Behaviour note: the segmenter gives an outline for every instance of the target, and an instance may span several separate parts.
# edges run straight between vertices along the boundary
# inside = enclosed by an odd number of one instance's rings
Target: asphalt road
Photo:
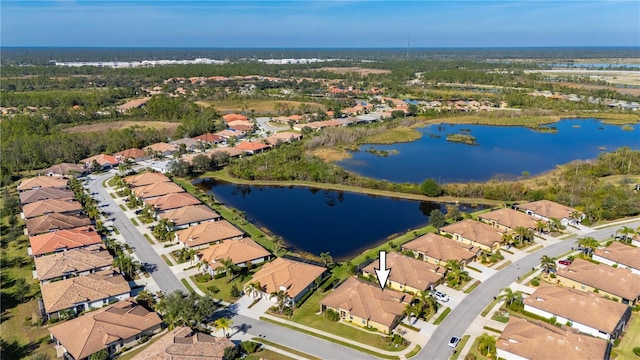
[[[102,182],[106,179],[111,177],[115,174],[109,173],[91,176],[88,187],[91,192],[96,194],[92,196],[104,206],[103,210],[109,212],[113,219],[113,224],[132,248],[141,262],[158,285],[164,292],[170,293],[176,290],[180,290],[186,293],[187,289],[177,278],[162,259],[119,207],[114,200],[102,186]]]
[[[423,350],[417,357],[421,359],[449,359],[453,349],[447,346],[451,337],[456,336],[461,337],[474,320],[493,299],[493,297],[499,295],[501,291],[515,281],[533,267],[538,267],[540,263],[540,258],[544,255],[556,257],[570,250],[576,246],[574,239],[569,239],[539,250],[506,267],[482,283],[453,310],[438,327],[427,343]],[[610,238],[621,225],[591,232],[587,236],[602,240]],[[640,221],[624,224],[634,228],[640,226]]]

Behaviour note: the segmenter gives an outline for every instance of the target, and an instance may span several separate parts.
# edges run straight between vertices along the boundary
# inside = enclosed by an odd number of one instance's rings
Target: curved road
[[[552,257],[558,256],[570,250],[572,246],[576,246],[573,239],[568,239],[559,243],[545,247],[509,265],[483,282],[453,310],[438,327],[425,346],[423,351],[416,357],[422,359],[448,359],[452,353],[452,349],[447,346],[450,338],[454,336],[462,336],[474,320],[502,289],[507,287],[530,269],[539,266],[541,256],[546,255]],[[593,231],[586,235],[601,240],[610,238],[621,225]],[[640,221],[623,224],[635,228],[640,225]]]

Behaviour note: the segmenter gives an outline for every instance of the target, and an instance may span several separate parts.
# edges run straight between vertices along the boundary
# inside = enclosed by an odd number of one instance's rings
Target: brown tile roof
[[[320,301],[320,304],[336,309],[343,309],[356,316],[365,319],[390,327],[395,323],[397,317],[401,316],[410,299],[409,295],[389,289],[381,290],[379,286],[351,277],[326,297]]]
[[[172,181],[168,177],[161,173],[153,172],[145,172],[139,174],[128,176],[123,178],[124,182],[133,187],[137,187],[149,185],[159,183]]]
[[[168,144],[175,146],[176,149],[178,149],[180,144],[184,144],[187,148],[191,147],[195,147],[199,144],[197,140],[191,138],[185,137],[187,138],[183,138],[172,141]]]
[[[270,148],[270,145],[265,144],[261,142],[241,142],[235,146],[235,148],[247,151],[257,151],[266,149]]]
[[[159,142],[148,146],[143,149],[146,150],[150,150],[156,152],[162,152],[170,151],[168,152],[176,151],[176,147],[172,145],[163,142]]]
[[[121,274],[114,270],[106,270],[87,275],[75,277],[59,281],[47,283],[41,285],[41,292],[45,310],[48,314],[61,310],[70,308],[79,303],[97,301],[130,292],[129,284]]]
[[[614,241],[608,247],[600,249],[596,249],[593,256],[598,256],[628,267],[640,270],[640,248],[624,244],[624,243]]]
[[[24,191],[19,193],[20,203],[23,205],[38,201],[49,199],[54,199],[69,200],[74,198],[74,194],[73,191],[65,189],[45,188],[41,188],[39,189],[30,190]]]
[[[166,194],[184,192],[184,189],[178,185],[172,182],[163,182],[159,183],[156,183],[143,186],[139,186],[132,189],[133,193],[140,198],[144,199],[166,195]]]
[[[119,111],[126,111],[130,110],[134,108],[138,108],[145,104],[152,98],[150,97],[143,97],[145,98],[135,99],[131,100],[117,107]]]
[[[232,126],[233,129],[236,130],[246,132],[250,132],[254,130],[253,126],[238,124]]]
[[[177,239],[187,246],[192,247],[239,237],[244,235],[244,233],[224,219],[219,221],[202,223],[176,232]]]
[[[293,260],[282,258],[278,258],[273,261],[265,265],[258,271],[254,275],[251,282],[259,282],[267,294],[279,291],[281,286],[287,289],[287,293],[290,297],[294,298],[299,295],[302,291],[325,272],[326,268]]]
[[[149,346],[142,352],[133,357],[132,360],[200,360],[205,358],[213,360],[222,359],[226,348],[235,346],[230,340],[225,337],[214,337],[207,334],[192,331],[190,327],[178,327],[164,335]]]
[[[142,158],[146,156],[146,154],[144,150],[136,148],[131,148],[115,153],[114,156],[119,156],[125,159],[129,158],[133,159],[138,158]]]
[[[86,226],[70,229],[60,230],[35,236],[31,236],[29,240],[32,251],[32,255],[36,256],[60,250],[67,250],[101,243],[101,236],[90,226]]]
[[[402,245],[402,248],[413,251],[425,253],[429,257],[443,261],[453,260],[462,261],[468,261],[478,254],[479,249],[470,245],[464,244],[458,241],[439,235],[433,233],[429,233],[419,237]]]
[[[444,227],[440,229],[441,231],[452,234],[458,234],[465,238],[487,246],[491,247],[496,243],[502,243],[502,236],[503,232],[487,224],[477,221],[469,219],[463,220]]]
[[[41,216],[25,220],[27,231],[29,236],[33,236],[48,232],[91,225],[91,220],[86,215],[82,214],[72,215],[56,213],[52,213],[50,214]]]
[[[634,274],[629,269],[615,268],[602,264],[594,264],[589,261],[577,258],[573,261],[571,265],[557,271],[557,276],[567,278],[575,281],[629,300],[640,298],[640,275]]]
[[[580,323],[604,332],[612,333],[628,309],[628,305],[606,299],[595,294],[557,286],[541,284],[536,291],[523,301],[525,305],[531,306],[562,317],[574,322]]]
[[[144,201],[145,203],[154,207],[158,211],[165,211],[182,207],[186,206],[193,205],[201,204],[201,201],[196,198],[192,195],[186,192],[182,192],[178,193],[173,193],[161,196],[156,198],[150,199]]]
[[[57,213],[78,212],[82,210],[82,205],[74,199],[72,200],[49,199],[30,203],[23,206],[23,212],[26,219],[35,217],[51,213]]]
[[[440,266],[432,264],[394,252],[387,254],[387,261],[386,266],[391,269],[388,280],[420,290],[426,290],[431,286],[435,286],[443,277],[446,269]],[[379,269],[379,259],[366,266],[363,270],[366,273],[375,276],[375,269]]]
[[[290,142],[293,140],[297,140],[301,138],[302,136],[301,134],[290,132],[282,132],[271,135],[265,139],[273,146],[277,144],[279,143],[277,142]]]
[[[211,133],[207,133],[207,134],[200,135],[193,138],[193,139],[209,143],[215,143],[220,142],[224,139],[223,138],[217,135],[215,135]]]
[[[236,127],[239,126],[248,127],[249,129],[253,129],[253,125],[250,121],[246,120],[235,120],[227,123],[230,128],[238,129],[238,128]],[[239,130],[243,130],[241,129],[239,129]]]
[[[220,218],[221,216],[216,212],[208,207],[207,205],[202,204],[200,205],[195,205],[187,206],[171,210],[160,214],[159,217],[168,219],[177,226],[198,222],[207,221]]]
[[[113,262],[113,258],[107,250],[100,244],[96,244],[88,247],[63,252],[35,258],[34,262],[39,281],[49,280],[70,273],[77,273],[110,266]]]
[[[245,237],[237,240],[226,240],[220,243],[211,245],[207,248],[199,252],[199,256],[203,261],[207,262],[212,269],[215,269],[223,265],[218,262],[224,259],[230,258],[234,264],[242,264],[254,260],[266,257],[270,255],[270,253],[250,238]]]
[[[531,229],[535,229],[537,221],[538,220],[522,212],[508,208],[503,208],[501,209],[478,215],[479,219],[484,220],[493,220],[498,224],[509,228],[514,229],[521,226],[527,228]]]
[[[497,349],[509,352],[526,359],[537,360],[561,359],[566,360],[603,360],[607,354],[608,342],[605,340],[564,330],[552,325],[539,322],[534,322],[511,316],[507,325],[497,341]]]
[[[37,177],[28,178],[21,181],[17,188],[18,191],[23,191],[41,188],[50,188],[63,189],[67,188],[68,184],[68,179],[58,178],[60,177],[42,176],[35,176]]]
[[[247,120],[249,119],[245,116],[240,114],[227,114],[223,116],[223,120],[227,123],[238,120]]]
[[[116,165],[119,164],[119,160],[114,156],[105,154],[100,154],[81,160],[82,165],[83,164],[91,164],[95,160],[98,164],[103,165],[108,164],[112,165]]]
[[[48,168],[37,171],[41,174],[49,175],[50,174],[61,176],[64,176],[74,174],[80,174],[86,171],[83,165],[67,163],[59,163],[61,164],[54,165]]]
[[[244,150],[233,147],[218,147],[220,148],[210,149],[206,150],[205,152],[211,154],[219,152],[226,152],[228,153],[230,157],[235,157],[244,154]]]
[[[541,215],[547,218],[554,218],[558,219],[569,218],[571,212],[575,211],[575,209],[566,206],[547,200],[541,200],[537,201],[518,205],[518,208],[529,210],[536,214]]]
[[[75,359],[82,359],[105,348],[109,345],[118,341],[130,338],[145,331],[159,326],[162,322],[157,313],[146,310],[143,306],[137,304],[134,299],[130,298],[63,323],[50,327],[49,331]]]

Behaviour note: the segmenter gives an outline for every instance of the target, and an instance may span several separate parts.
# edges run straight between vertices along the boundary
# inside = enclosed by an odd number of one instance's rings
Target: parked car
[[[461,340],[460,337],[457,337],[455,336],[451,338],[448,344],[449,347],[455,348]]]
[[[570,260],[559,260],[559,264],[567,266],[571,264],[573,262]]]
[[[435,291],[433,294],[436,299],[443,302],[448,302],[450,299],[450,297],[446,294],[439,291]]]

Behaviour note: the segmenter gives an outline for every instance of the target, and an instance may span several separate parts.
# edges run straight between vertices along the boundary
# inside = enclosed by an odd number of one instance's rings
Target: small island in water
[[[467,134],[448,134],[446,138],[447,141],[464,143],[470,145],[475,145],[475,146],[479,145],[477,142],[475,137]]]
[[[379,156],[386,157],[390,155],[395,155],[399,153],[398,150],[393,149],[388,151],[386,150],[379,150],[372,147],[369,148],[365,150],[365,151],[374,155]]]

